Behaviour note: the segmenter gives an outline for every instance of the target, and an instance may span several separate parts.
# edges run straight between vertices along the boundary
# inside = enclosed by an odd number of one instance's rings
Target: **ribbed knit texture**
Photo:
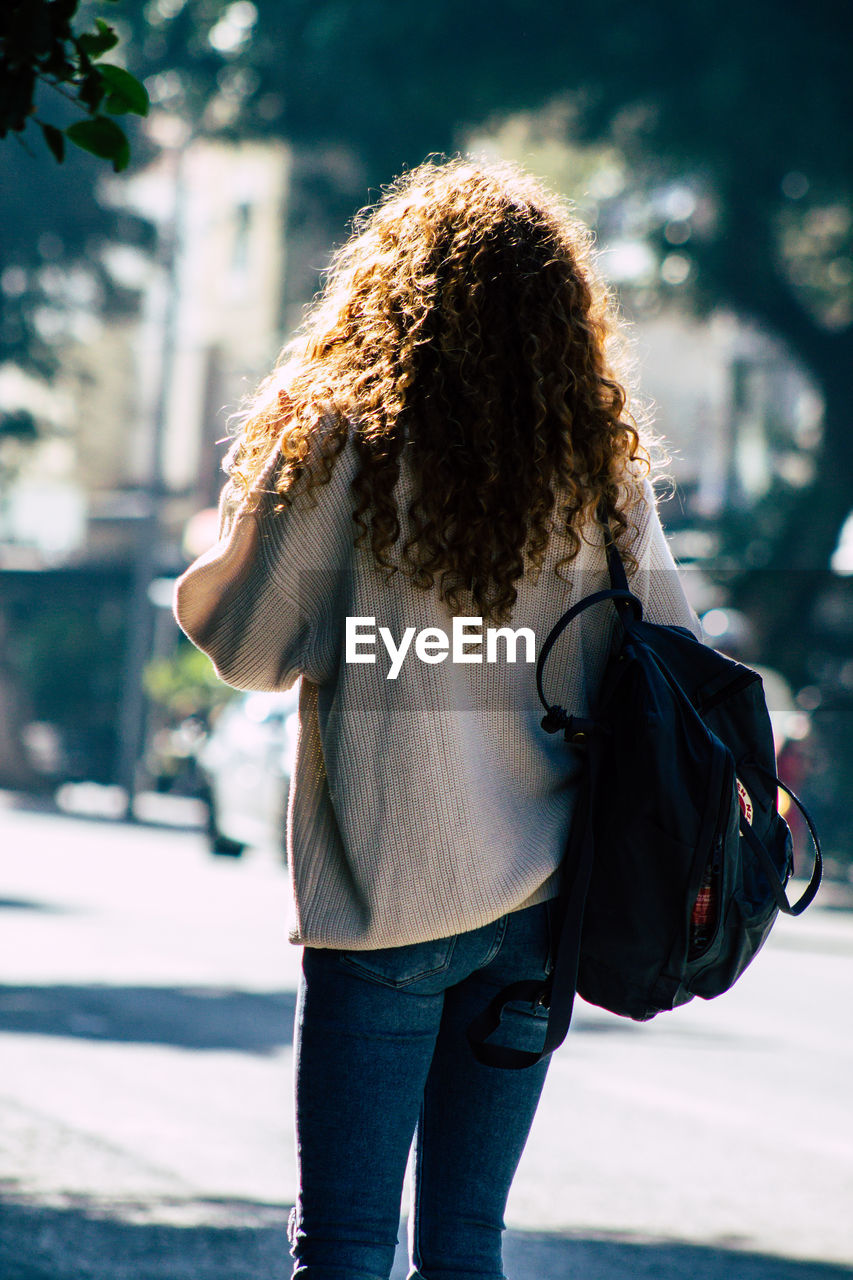
[[[220,541],[181,576],[176,589],[175,617],[190,639],[211,657],[222,680],[244,690],[284,690],[301,674],[299,738],[288,818],[288,856],[297,916],[292,942],[357,950],[406,944],[478,928],[503,914],[554,897],[576,796],[577,761],[561,737],[543,732],[534,675],[521,642],[513,664],[500,641],[497,662],[428,664],[417,658],[413,642],[396,680],[386,678],[391,663],[377,629],[387,627],[398,645],[406,628],[438,627],[451,638],[453,616],[434,589],[423,591],[400,572],[386,582],[367,549],[354,547],[351,484],[358,462],[349,444],[335,464],[331,481],[278,513],[270,495],[250,514],[235,504],[229,485],[223,494]],[[572,602],[609,585],[601,538],[593,529],[562,580],[553,567],[566,550],[565,538],[553,535],[541,575],[520,580],[511,628],[531,627],[538,648],[559,616]],[[548,695],[577,715],[587,713],[612,637],[614,609],[605,603],[584,612],[557,644],[546,669]],[[639,567],[632,584],[651,620],[696,628],[646,483],[631,515],[638,532],[632,546]],[[346,663],[344,642],[346,617],[375,618],[375,663]],[[399,492],[404,537],[405,474]],[[277,449],[266,469],[266,485],[278,460]]]

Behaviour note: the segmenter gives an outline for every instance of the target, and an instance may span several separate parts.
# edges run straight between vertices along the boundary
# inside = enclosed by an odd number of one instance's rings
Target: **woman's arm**
[[[242,689],[268,690],[287,689],[301,673],[317,684],[328,678],[337,645],[332,606],[353,534],[347,457],[338,458],[330,481],[278,511],[280,503],[272,482],[279,455],[276,449],[261,479],[261,499],[252,509],[237,500],[230,482],[225,488],[220,505],[220,537],[218,543],[189,567],[176,584],[174,607],[177,622],[195,645],[210,657],[219,676],[227,683]]]

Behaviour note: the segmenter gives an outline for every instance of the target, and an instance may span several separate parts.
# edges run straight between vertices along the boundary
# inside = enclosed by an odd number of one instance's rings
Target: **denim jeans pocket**
[[[427,978],[434,977],[446,971],[450,965],[456,940],[456,935],[445,938],[395,947],[341,953],[341,963],[346,968],[369,980],[394,988],[405,988]]]
[[[554,899],[514,912],[507,917],[508,927],[499,951],[488,967],[487,971],[491,983],[498,989],[520,980],[545,985],[553,970],[559,931],[558,900]],[[545,1019],[548,1015],[547,1007],[539,1003],[533,1004],[528,1000],[511,1001],[506,1007],[506,1018],[511,1021],[511,1014],[524,1021]]]

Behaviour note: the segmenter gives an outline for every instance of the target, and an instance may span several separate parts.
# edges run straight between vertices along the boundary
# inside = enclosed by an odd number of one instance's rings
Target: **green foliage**
[[[0,139],[11,133],[21,136],[31,118],[39,126],[51,154],[61,164],[65,155],[65,140],[99,157],[110,160],[116,172],[126,168],[130,157],[129,141],[123,129],[100,113],[102,108],[110,115],[124,114],[147,115],[149,108],[148,94],[143,84],[122,67],[97,61],[120,42],[116,30],[101,18],[96,19],[94,31],[76,33],[72,26],[80,0],[6,0],[0,18]],[[40,85],[50,86],[84,112],[86,117],[63,129],[36,114],[36,95]]]
[[[62,130],[53,125],[43,122],[39,122],[44,137],[49,149],[59,164],[64,160],[65,150],[65,136]]]
[[[189,716],[206,716],[213,708],[223,704],[235,695],[236,691],[219,680],[208,658],[189,644],[181,643],[169,657],[154,659],[146,667],[144,681],[146,691],[151,700],[166,709],[172,719],[178,721]]]
[[[667,282],[688,304],[729,307],[777,333],[811,371],[827,400],[825,435],[813,488],[785,508],[788,516],[773,544],[772,563],[808,569],[827,564],[853,493],[853,454],[848,445],[848,386],[853,350],[853,78],[849,73],[853,7],[832,1],[718,0],[713,6],[607,0],[587,6],[554,0],[436,0],[425,7],[380,0],[345,5],[338,0],[123,0],[120,21],[131,72],[150,85],[159,110],[180,114],[196,135],[286,137],[306,161],[301,173],[295,165],[292,210],[307,220],[325,221],[329,243],[340,236],[343,216],[373,188],[433,150],[452,149],[484,122],[565,98],[572,102],[571,140],[612,146],[623,158],[639,214],[629,234],[648,238],[663,260],[673,247],[690,287]],[[67,90],[93,127],[70,136],[51,121],[41,124],[50,154],[59,159],[66,141],[82,143],[120,166],[128,155],[104,126],[147,105],[106,63],[116,30],[102,19],[80,35],[71,31],[79,0],[7,0],[0,14],[0,128],[24,128],[37,81]],[[679,181],[701,192],[701,214],[679,219],[652,207],[651,192]],[[769,630],[780,642],[811,605],[805,595],[777,611]],[[319,190],[314,156],[334,156],[339,191]],[[80,218],[66,249],[69,258],[86,256],[89,237]],[[22,349],[32,334],[19,328],[2,350]]]
[[[0,412],[0,443],[4,438],[19,441],[29,441],[35,439],[38,434],[35,420],[29,410],[21,409],[10,412]]]
[[[42,378],[53,376],[69,336],[73,335],[79,304],[56,284],[64,280],[89,278],[90,308],[104,321],[133,313],[139,296],[112,276],[104,250],[110,245],[128,246],[145,254],[154,248],[154,227],[129,211],[117,213],[100,202],[103,160],[78,149],[73,164],[58,165],[45,147],[32,157],[19,145],[0,145],[2,172],[0,193],[0,363],[12,363]],[[58,150],[72,145],[58,128],[53,139]],[[134,143],[134,159],[138,162],[147,147],[144,137]]]
[[[68,127],[64,132],[69,140],[82,149],[100,157],[113,160],[115,170],[121,170],[127,167],[130,154],[129,144],[123,131],[113,120],[101,115],[94,115],[91,119],[80,121]]]
[[[150,104],[147,90],[137,79],[124,69],[118,66],[101,63],[98,68],[102,84],[106,87],[105,108],[111,114],[133,113],[145,117],[148,113]]]
[[[117,45],[119,41],[117,33],[105,22],[101,19],[96,19],[96,32],[92,34],[84,34],[77,38],[77,47],[91,59],[99,57]]]

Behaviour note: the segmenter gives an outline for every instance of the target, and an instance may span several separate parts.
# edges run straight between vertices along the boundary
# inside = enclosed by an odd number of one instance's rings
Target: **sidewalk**
[[[0,807],[3,884],[0,894],[0,1280],[285,1280],[290,1272],[284,1226],[296,1187],[290,1092],[292,1018],[299,954],[286,943],[287,881],[279,859],[250,855],[240,861],[210,858],[201,833],[177,829],[173,812],[130,825],[38,808]],[[724,999],[694,1003],[641,1027],[581,1004],[567,1046],[556,1055],[507,1211],[506,1273],[519,1280],[853,1280],[853,1120],[849,1103],[853,1064],[853,920],[846,887],[830,885],[804,918],[780,918],[763,955]],[[401,1249],[392,1280],[407,1274]]]
[[[273,1206],[222,1205],[227,1217],[255,1218],[255,1226],[195,1227],[137,1223],[104,1218],[82,1206],[59,1209],[4,1203],[0,1220],[0,1274],[4,1280],[141,1280],[286,1280],[290,1268],[285,1239],[286,1210]],[[825,1263],[789,1260],[722,1247],[701,1247],[679,1242],[635,1239],[620,1235],[550,1235],[509,1232],[505,1241],[505,1269],[511,1280],[788,1280],[851,1280],[853,1268]],[[406,1260],[401,1246],[391,1280],[406,1280]]]

